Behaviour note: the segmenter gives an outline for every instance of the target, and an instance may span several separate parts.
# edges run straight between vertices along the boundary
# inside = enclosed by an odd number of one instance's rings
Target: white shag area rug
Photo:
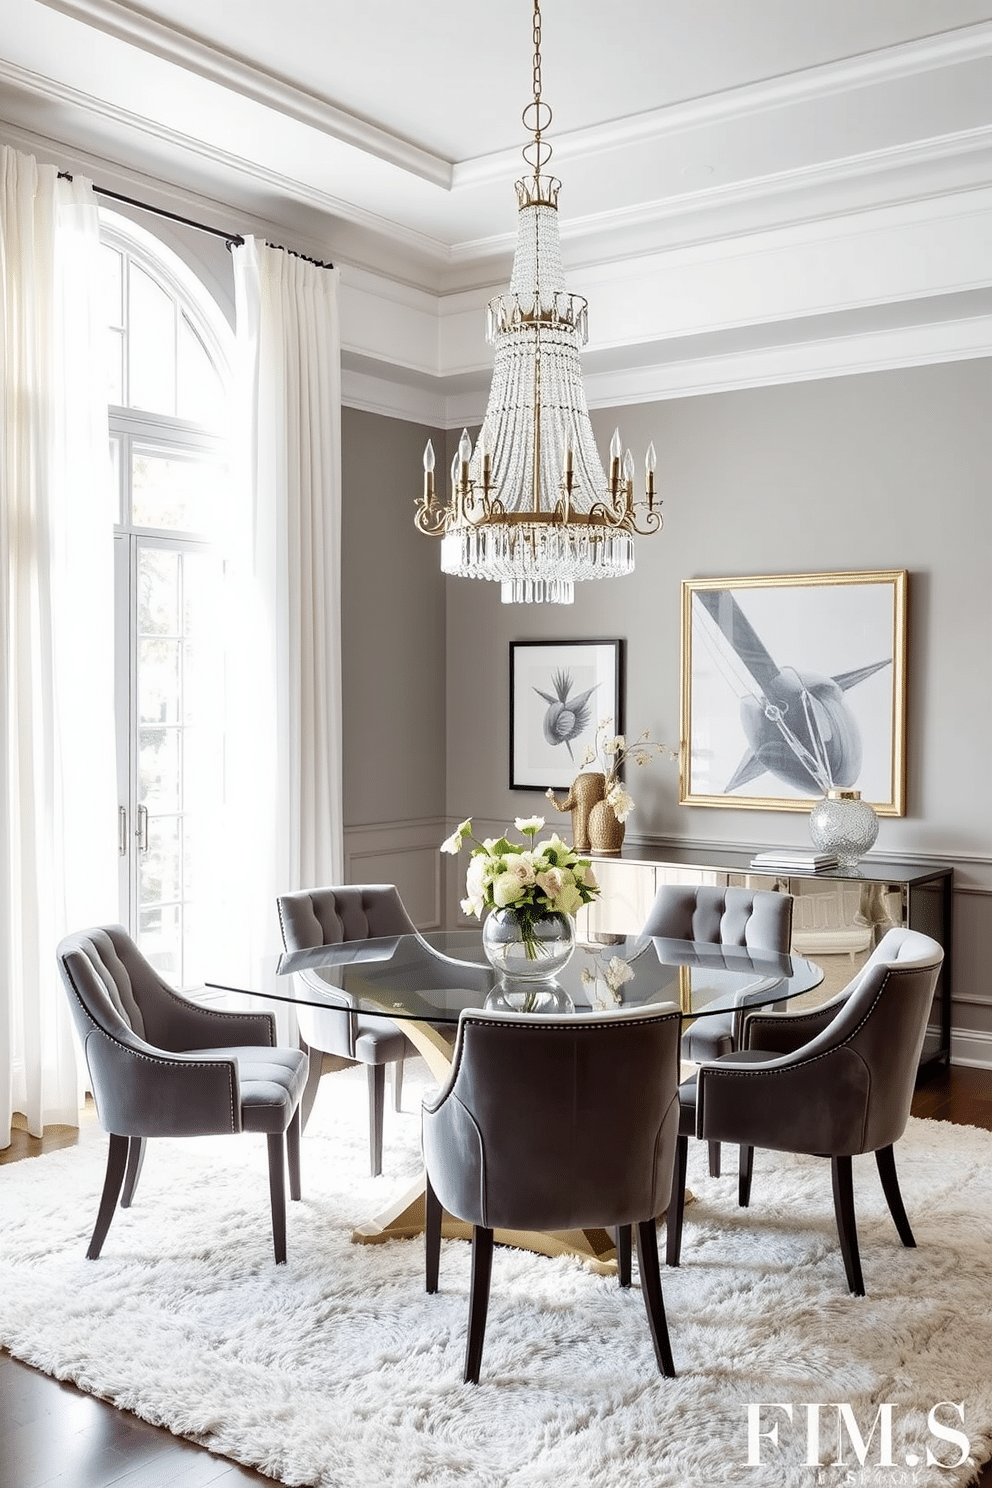
[[[698,1198],[686,1211],[682,1266],[662,1273],[677,1379],[657,1375],[637,1279],[628,1293],[574,1261],[497,1248],[481,1385],[462,1384],[469,1271],[468,1243],[443,1243],[439,1294],[424,1293],[422,1241],[358,1247],[350,1239],[353,1223],[383,1208],[419,1171],[418,1062],[408,1072],[403,1113],[387,1112],[383,1177],[368,1178],[365,1072],[326,1075],[303,1146],[304,1200],[289,1207],[289,1265],[276,1268],[271,1252],[264,1140],[250,1137],[151,1143],[133,1209],[117,1213],[99,1261],[83,1258],[101,1190],[105,1145],[99,1141],[0,1168],[0,1343],[25,1362],[290,1485],[367,1488],[660,1488],[718,1484],[943,1488],[968,1483],[992,1452],[992,1134],[944,1123],[913,1120],[896,1154],[918,1250],[903,1249],[886,1210],[871,1158],[856,1161],[856,1193],[867,1298],[847,1293],[833,1218],[828,1164],[758,1152],[750,1211],[736,1208],[736,1176],[707,1177],[704,1144],[690,1143],[690,1183]]]

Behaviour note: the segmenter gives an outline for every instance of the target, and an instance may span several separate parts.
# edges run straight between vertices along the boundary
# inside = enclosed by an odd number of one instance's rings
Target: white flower
[[[611,806],[618,821],[623,822],[634,808],[634,803],[631,797],[617,781],[605,797],[606,801]]]
[[[445,850],[456,852],[468,837],[474,845],[467,869],[465,897],[460,901],[463,913],[480,917],[491,908],[515,909],[526,924],[549,914],[574,915],[581,906],[592,901],[599,894],[599,887],[589,868],[588,859],[581,860],[556,832],[547,840],[535,846],[534,838],[544,825],[543,817],[517,818],[515,825],[525,838],[525,846],[515,845],[504,836],[486,839],[481,843],[471,834],[471,821],[467,821],[445,842]]]
[[[522,898],[525,892],[525,886],[516,875],[509,873],[502,873],[491,883],[491,890],[494,903],[496,907],[503,908],[511,905]]]
[[[551,907],[554,912],[573,915],[580,909],[584,901],[578,886],[573,881],[564,883]]]
[[[464,841],[471,833],[471,819],[467,819],[441,845],[440,851],[454,855],[460,851]]]
[[[521,886],[527,886],[534,883],[536,878],[533,857],[532,853],[523,853],[516,855],[508,855],[503,858],[502,865],[505,873],[515,878]]]
[[[565,880],[562,870],[556,867],[550,867],[546,871],[537,873],[536,882],[549,899],[556,899],[563,888]]]
[[[634,972],[631,966],[621,958],[614,956],[608,964],[605,975],[608,985],[615,991],[634,976]]]

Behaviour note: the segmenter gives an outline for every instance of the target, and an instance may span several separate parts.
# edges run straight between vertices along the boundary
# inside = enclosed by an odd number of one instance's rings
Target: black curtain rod
[[[93,186],[94,194],[116,201],[181,224],[202,232],[224,239],[228,247],[243,244],[245,240],[243,236],[216,228],[106,189]],[[293,249],[289,249],[277,244],[268,244],[272,248],[289,254],[323,269],[333,269],[333,263],[324,262]],[[73,180],[72,174],[66,171],[58,172],[60,179]]]
[[[95,194],[170,220],[214,236],[222,238],[230,245],[243,244],[244,238],[240,235],[216,228],[158,207],[94,185],[93,190]],[[72,180],[73,176],[69,171],[58,172],[60,179]]]

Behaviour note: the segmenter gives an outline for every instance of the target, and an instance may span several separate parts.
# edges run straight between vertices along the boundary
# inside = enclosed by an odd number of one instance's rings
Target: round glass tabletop
[[[745,948],[639,936],[606,936],[578,941],[572,958],[555,979],[566,995],[564,1006],[545,1009],[580,1013],[674,1002],[689,1020],[745,1006],[765,1006],[814,992],[824,978],[820,967],[805,958],[749,951]],[[492,1005],[500,980],[485,958],[479,929],[462,929],[347,942],[283,954],[278,963],[278,990],[260,995],[315,1007],[349,1007],[354,1011],[439,1024],[456,1024],[461,1010]],[[539,1011],[540,1006],[520,1004],[518,1011]]]

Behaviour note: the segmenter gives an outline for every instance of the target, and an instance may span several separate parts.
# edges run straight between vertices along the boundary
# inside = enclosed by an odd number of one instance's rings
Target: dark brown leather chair
[[[58,964],[85,1057],[98,1118],[110,1137],[106,1175],[97,1219],[86,1257],[98,1258],[120,1197],[123,1209],[131,1206],[148,1138],[193,1136],[254,1131],[267,1135],[272,1226],[276,1262],[286,1261],[285,1168],[288,1156],[291,1198],[300,1199],[300,1141],[299,1104],[306,1078],[306,1058],[298,1049],[275,1047],[275,1022],[269,1013],[237,1013],[203,1007],[178,994],[160,977],[122,926],[111,925],[78,932],[63,939],[57,949]]]
[[[386,1067],[393,1066],[395,1108],[400,1109],[403,1061],[413,1047],[392,1019],[355,1012],[345,993],[333,994],[339,1007],[317,1008],[299,1004],[296,1008],[302,1043],[309,1057],[309,1072],[302,1104],[302,1124],[305,1129],[317,1091],[325,1053],[367,1065],[371,1172],[374,1177],[381,1173],[385,1081]],[[330,886],[284,894],[276,902],[286,951],[293,951],[356,940],[417,933],[394,885]]]
[[[916,1245],[899,1190],[893,1150],[906,1125],[943,954],[937,942],[917,932],[894,927],[885,936],[851,985],[825,1008],[811,1012],[759,1011],[746,1015],[743,1036],[746,1047],[703,1066],[680,1093],[685,1109],[694,1108],[697,1134],[707,1140],[734,1141],[748,1154],[756,1147],[830,1157],[835,1214],[849,1288],[855,1295],[864,1295],[853,1199],[852,1156],[873,1152],[886,1200],[903,1245]],[[745,1206],[750,1199],[750,1155],[742,1172],[740,1199]],[[801,1042],[789,1052],[776,1052],[798,1038]]]
[[[742,947],[752,950],[788,954],[792,938],[793,896],[773,891],[703,885],[663,885],[659,890],[641,933],[653,937]],[[682,1036],[682,1058],[696,1063],[718,1057],[738,1047],[743,1013],[746,1009],[744,1005],[732,1012],[716,1013],[698,1020]],[[713,1142],[708,1150],[711,1176],[721,1175],[721,1144]],[[694,1111],[684,1118],[681,1129],[683,1150],[694,1130]],[[679,1153],[679,1165],[685,1169],[685,1150]]]
[[[427,1177],[426,1268],[428,1293],[437,1291],[442,1210],[473,1226],[471,1298],[464,1379],[478,1383],[488,1307],[494,1230],[556,1232],[602,1226],[618,1228],[629,1247],[631,1226],[635,1226],[641,1284],[659,1370],[674,1375],[659,1272],[655,1216],[664,1210],[670,1191],[678,1123],[679,1011],[667,1004],[617,1013],[527,1017],[500,1011],[465,1011],[460,1016],[451,1073],[443,1089],[423,1102],[423,1146]]]

